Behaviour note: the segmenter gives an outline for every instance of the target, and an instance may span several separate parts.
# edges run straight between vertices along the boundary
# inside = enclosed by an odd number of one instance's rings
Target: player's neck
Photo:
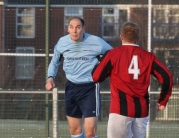
[[[122,41],[122,45],[137,45],[137,42],[130,42],[123,40]]]
[[[124,45],[126,45],[139,46],[137,43],[123,42],[122,41],[122,45],[126,46]]]
[[[124,42],[122,42],[122,45],[138,45],[136,43]]]

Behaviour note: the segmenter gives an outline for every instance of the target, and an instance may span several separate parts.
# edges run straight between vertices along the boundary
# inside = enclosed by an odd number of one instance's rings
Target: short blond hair
[[[123,24],[120,30],[120,34],[122,35],[124,40],[128,42],[136,43],[138,41],[139,37],[139,28],[137,24],[131,22],[127,22]]]

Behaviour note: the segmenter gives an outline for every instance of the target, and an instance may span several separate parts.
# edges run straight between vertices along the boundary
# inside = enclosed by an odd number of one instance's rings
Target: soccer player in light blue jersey
[[[69,34],[65,36],[60,38],[56,45],[54,49],[54,55],[49,65],[48,72],[48,77],[46,85],[46,90],[52,90],[55,86],[54,80],[58,71],[62,56],[64,57],[63,66],[67,80],[68,80],[65,87],[65,106],[67,119],[69,124],[69,128],[71,136],[71,138],[84,138],[86,134],[86,138],[97,138],[97,123],[100,110],[100,93],[99,84],[94,82],[92,78],[91,73],[95,65],[98,64],[98,56],[104,54],[108,50],[113,48],[101,38],[87,33],[85,33],[85,24],[83,19],[78,17],[73,17],[70,21],[68,27],[68,32]],[[82,118],[84,118],[84,128],[85,134],[83,131],[83,126],[82,122],[83,122]]]

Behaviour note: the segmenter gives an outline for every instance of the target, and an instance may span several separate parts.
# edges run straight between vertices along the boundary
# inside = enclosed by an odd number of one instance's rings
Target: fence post
[[[58,90],[59,89],[55,88],[53,90],[53,138],[58,138]]]
[[[50,0],[46,0],[45,11],[45,29],[44,27],[45,31],[45,60],[46,74],[46,78],[48,77],[47,75],[48,73],[47,74],[49,62],[49,20],[50,16],[49,18],[50,13],[49,15],[50,9],[49,10]],[[46,101],[46,127],[47,131],[46,134],[48,138],[50,134],[49,133],[49,96],[47,93],[45,97]],[[46,84],[46,80],[45,78],[45,82]]]

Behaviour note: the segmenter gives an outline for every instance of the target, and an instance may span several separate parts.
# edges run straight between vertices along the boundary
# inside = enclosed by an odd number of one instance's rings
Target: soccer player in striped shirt
[[[120,38],[122,42],[122,46],[119,46],[113,49],[106,52],[101,61],[94,69],[92,73],[92,76],[95,82],[100,82],[109,76],[110,78],[110,85],[111,97],[109,118],[108,122],[107,135],[108,138],[144,138],[146,131],[147,122],[149,121],[149,97],[148,88],[150,84],[150,74],[154,75],[161,84],[161,91],[157,103],[157,110],[164,110],[172,91],[172,75],[168,68],[158,60],[154,54],[140,48],[137,42],[139,38],[139,29],[138,25],[130,22],[126,22],[121,28],[120,33]]]

